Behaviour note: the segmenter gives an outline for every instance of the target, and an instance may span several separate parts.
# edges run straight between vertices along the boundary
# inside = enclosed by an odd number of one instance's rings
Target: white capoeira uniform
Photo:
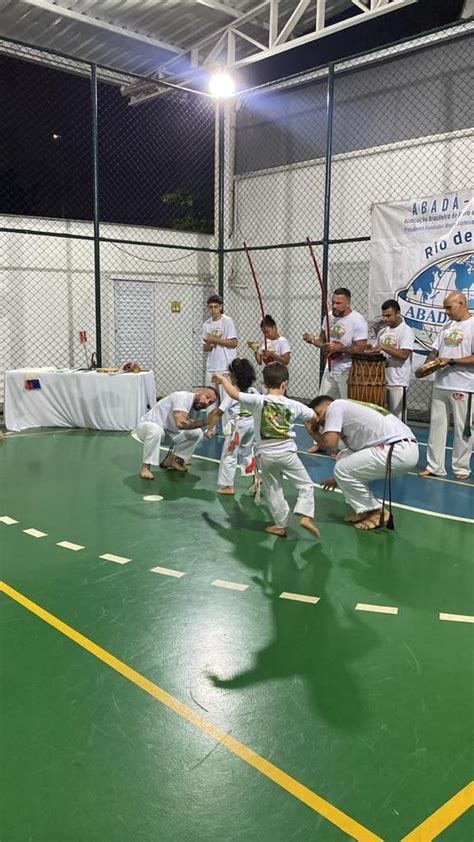
[[[254,419],[249,410],[242,410],[238,402],[225,395],[218,409],[223,413],[223,427],[225,438],[218,473],[218,487],[224,487],[233,486],[236,470],[240,468],[242,476],[251,476],[255,474],[254,435]],[[258,393],[251,386],[248,393]]]
[[[386,470],[390,445],[394,443],[391,462],[393,476],[404,474],[415,467],[419,457],[418,446],[415,436],[409,427],[393,415],[389,414],[384,415],[370,408],[349,400],[335,400],[328,408],[321,433],[333,432],[339,433],[348,448],[339,452],[334,471],[334,476],[347,504],[357,513],[363,513],[381,508],[382,502],[375,497],[369,486],[370,481],[384,478]]]
[[[260,349],[260,355],[266,350],[270,354],[279,356],[283,356],[288,353],[291,353],[291,349],[290,345],[288,341],[285,337],[280,336],[276,339],[267,339],[267,345],[265,348],[265,343],[263,343]],[[262,360],[262,364],[265,365],[265,364]]]
[[[350,356],[342,356],[331,357],[330,370],[327,362],[320,385],[318,395],[325,395],[335,398],[346,398],[348,391],[348,381],[352,361]],[[342,317],[329,316],[330,333],[329,341],[336,341],[350,347],[354,342],[367,339],[368,333],[368,327],[366,319],[358,311],[353,311],[347,315]]]
[[[160,449],[162,439],[168,434],[175,448],[175,455],[183,459],[184,463],[189,463],[196,448],[202,439],[203,433],[202,429],[182,430],[177,429],[174,413],[183,411],[192,416],[195,396],[193,392],[179,391],[173,393],[157,402],[141,419],[135,432],[136,436],[144,444],[143,455],[143,464],[159,465],[161,460]]]
[[[214,374],[227,374],[229,369],[229,365],[236,357],[237,352],[235,348],[228,348],[221,346],[214,346],[210,352],[207,352],[205,385],[208,386],[212,385],[216,388],[212,381]],[[224,314],[217,320],[209,319],[203,324],[202,338],[204,343],[209,335],[213,335],[227,340],[237,338],[237,334],[234,322],[229,316]],[[225,393],[220,384],[218,388],[221,401]]]
[[[291,482],[297,491],[298,495],[293,513],[313,518],[315,505],[313,483],[298,456],[293,427],[296,420],[311,421],[314,416],[313,411],[303,404],[283,396],[240,393],[239,398],[240,407],[251,411],[254,418],[255,444],[262,473],[263,489],[276,526],[283,529],[287,526],[291,512],[290,508],[284,496],[282,483],[283,477]]]
[[[450,412],[453,418],[454,434],[452,457],[452,469],[458,479],[467,479],[470,474],[470,466],[473,438],[465,435],[465,428],[471,426],[474,399],[469,397],[474,393],[474,367],[453,365],[440,369],[435,373],[432,398],[429,436],[427,452],[427,469],[432,473],[439,476],[446,476],[445,457],[446,441]],[[438,351],[439,357],[456,359],[474,354],[474,316],[462,321],[450,321],[434,342],[433,349]],[[472,415],[468,420],[469,407]]]
[[[398,359],[386,353],[386,366],[385,370],[387,389],[387,400],[389,409],[397,418],[402,418],[403,411],[406,406],[406,392],[410,383],[412,365],[411,354],[406,360]],[[384,346],[389,347],[413,351],[415,340],[414,331],[403,321],[396,328],[385,327],[377,334],[377,344],[383,352]]]

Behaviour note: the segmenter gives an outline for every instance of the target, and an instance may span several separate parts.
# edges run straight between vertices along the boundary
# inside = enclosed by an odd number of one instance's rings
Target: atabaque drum
[[[381,354],[358,354],[352,356],[352,363],[348,383],[348,397],[351,399],[374,404],[382,407],[386,406],[385,356]]]

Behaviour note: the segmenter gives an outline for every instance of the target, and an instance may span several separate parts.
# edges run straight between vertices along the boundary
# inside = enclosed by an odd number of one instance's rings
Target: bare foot
[[[315,444],[310,447],[309,447],[307,451],[308,453],[313,454],[318,453],[320,449],[318,444]]]
[[[228,486],[224,487],[220,487],[216,490],[218,494],[227,495],[234,495],[235,493],[235,487],[231,486]]]
[[[418,475],[420,477],[427,478],[431,477],[436,476],[433,472],[430,471],[426,468],[419,472]]]
[[[317,538],[321,537],[318,529],[311,518],[307,516],[302,516],[299,522],[301,527],[302,527],[309,531],[313,535]]]
[[[466,481],[469,479],[470,475],[471,474],[465,473],[467,474],[457,474],[455,475],[457,480],[460,481]]]
[[[273,525],[265,528],[265,532],[278,536],[283,538],[287,536],[286,529],[275,526],[277,525]]]
[[[144,464],[142,467],[140,474],[140,477],[147,480],[154,480],[155,478],[149,467],[149,466]]]
[[[380,521],[381,509],[374,512],[367,517],[365,519],[354,524],[355,528],[362,531],[368,531],[376,529],[381,526]],[[389,512],[384,509],[383,525],[385,525],[389,518]]]
[[[167,470],[176,470],[182,472],[186,472],[188,469],[188,467],[182,458],[172,453],[165,458],[160,464],[160,468]]]

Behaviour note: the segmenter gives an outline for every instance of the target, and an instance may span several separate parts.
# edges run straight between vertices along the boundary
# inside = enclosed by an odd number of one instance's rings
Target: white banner
[[[449,292],[458,291],[464,293],[468,299],[470,311],[474,313],[474,191],[470,189],[450,194],[441,194],[397,203],[375,204],[372,211],[371,246],[369,288],[369,320],[380,318],[382,302],[390,298],[396,299],[407,324],[414,330],[416,338],[415,353],[426,356],[437,334],[448,320],[442,303]]]

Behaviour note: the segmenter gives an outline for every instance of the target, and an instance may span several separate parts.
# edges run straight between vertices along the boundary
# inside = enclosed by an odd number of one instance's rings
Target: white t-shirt
[[[352,452],[408,438],[415,440],[415,436],[409,427],[392,414],[383,415],[375,410],[361,405],[351,400],[339,399],[332,402],[328,407],[322,432],[332,432],[339,433]]]
[[[336,318],[331,314],[329,318],[330,332],[330,341],[337,341],[348,347],[358,340],[366,340],[368,336],[368,325],[366,320],[358,311],[353,311],[346,316]],[[349,356],[331,357],[331,373],[338,374],[342,374],[350,369],[352,361]]]
[[[283,356],[284,354],[291,353],[290,345],[287,339],[281,336],[277,339],[273,340],[267,339],[267,349],[268,353],[275,354],[279,356]],[[265,344],[262,344],[261,351],[265,351]]]
[[[396,349],[404,349],[413,350],[415,341],[415,336],[413,331],[404,321],[395,328],[385,327],[377,334],[377,344],[383,349],[384,345]],[[388,354],[386,356],[386,382],[388,386],[400,386],[409,387],[412,365],[411,354],[406,360],[398,359]]]
[[[254,424],[256,445],[260,453],[268,453],[274,455],[280,455],[297,450],[293,428],[294,423],[300,418],[309,422],[314,416],[313,410],[301,403],[283,396],[240,393],[239,398],[241,408],[251,410],[254,417]]]
[[[237,332],[233,320],[225,314],[218,320],[209,319],[204,323],[202,337],[204,342],[207,336],[212,335],[228,340],[237,338]],[[230,364],[235,357],[237,352],[235,348],[228,348],[221,346],[215,346],[212,351],[207,353],[207,372],[227,372]]]
[[[474,355],[474,316],[462,321],[449,321],[445,328],[437,337],[432,346],[433,350],[437,350],[440,357],[447,358],[459,358]],[[453,391],[474,392],[474,366],[459,367],[454,365],[436,371],[434,379],[434,386],[438,388]]]
[[[253,422],[252,413],[247,409],[241,408],[239,401],[235,400],[226,394],[224,396],[219,406],[219,410],[223,413],[222,423],[224,428],[229,422],[233,422],[239,419],[243,420],[246,422]],[[253,387],[250,387],[247,394],[258,394],[257,390]]]
[[[174,412],[181,411],[188,413],[192,417],[196,417],[195,413],[192,409],[195,396],[193,392],[177,391],[162,399],[155,404],[141,419],[141,421],[150,421],[160,425],[166,431],[170,433],[176,434],[180,432],[176,425],[174,416]]]

